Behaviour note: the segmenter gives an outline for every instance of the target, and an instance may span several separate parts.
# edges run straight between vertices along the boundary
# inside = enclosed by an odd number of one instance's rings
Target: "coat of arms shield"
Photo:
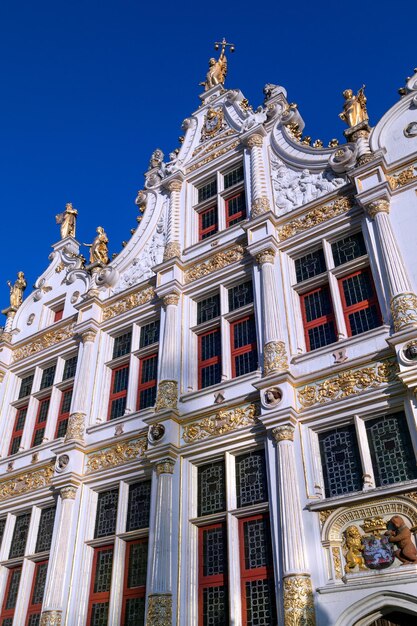
[[[378,537],[373,535],[362,536],[363,552],[363,556],[367,567],[371,569],[383,569],[389,567],[394,561],[393,547],[387,536]]]

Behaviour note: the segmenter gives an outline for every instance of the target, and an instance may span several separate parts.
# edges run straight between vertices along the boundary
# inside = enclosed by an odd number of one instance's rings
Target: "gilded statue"
[[[364,93],[365,85],[358,91],[356,97],[351,89],[346,89],[343,93],[345,100],[343,108],[343,112],[338,115],[350,128],[354,127],[363,122],[368,120],[368,115],[366,105],[367,100]]]
[[[72,205],[72,203],[67,203],[64,212],[56,215],[56,223],[60,225],[60,229],[61,239],[68,237],[75,237],[76,221],[76,217],[78,212]]]
[[[200,85],[204,86],[206,92],[207,91],[218,84],[224,85],[227,72],[227,60],[225,53],[226,46],[230,46],[230,51],[234,52],[234,45],[227,43],[224,38],[221,43],[215,43],[215,49],[217,50],[221,44],[222,47],[220,55],[217,61],[214,57],[209,60],[209,69],[207,73],[205,82],[201,82]]]
[[[389,542],[396,544],[396,549],[393,555],[400,560],[403,565],[408,564],[417,563],[417,550],[411,538],[411,531],[405,524],[404,519],[400,516],[396,515],[391,518],[387,524],[388,531],[385,533],[389,538]]]
[[[108,253],[108,239],[103,227],[100,226],[96,228],[97,235],[92,244],[83,244],[90,248],[90,264],[98,263],[105,265],[109,262]]]
[[[346,549],[345,560],[346,558],[345,572],[350,573],[358,566],[361,571],[366,569],[364,558],[362,554],[364,548],[359,530],[356,526],[352,525],[345,530],[345,545]]]
[[[19,271],[17,275],[17,279],[13,285],[10,281],[6,281],[10,289],[10,307],[13,309],[18,309],[23,301],[23,293],[27,285],[23,272]]]

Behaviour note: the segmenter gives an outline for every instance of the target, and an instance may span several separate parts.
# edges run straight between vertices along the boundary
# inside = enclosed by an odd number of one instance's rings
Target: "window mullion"
[[[124,565],[126,553],[126,542],[116,537],[114,544],[111,584],[109,599],[109,611],[108,624],[117,624],[119,623],[122,610],[123,588],[124,576]]]
[[[332,300],[333,304],[333,309],[336,321],[337,331],[337,335],[338,339],[344,339],[348,337],[348,336],[342,303],[340,294],[338,281],[336,277],[330,272],[328,273],[329,281],[329,286]]]
[[[375,487],[375,480],[370,452],[366,430],[364,421],[359,416],[355,415],[354,420],[360,456],[362,464],[363,474],[363,490],[367,490]]]

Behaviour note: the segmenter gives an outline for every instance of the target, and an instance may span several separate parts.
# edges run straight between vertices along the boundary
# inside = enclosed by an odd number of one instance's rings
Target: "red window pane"
[[[71,388],[62,392],[61,400],[58,417],[55,435],[55,438],[61,437],[65,436],[67,429],[71,403],[72,399],[73,389]]]
[[[212,235],[218,231],[218,222],[217,207],[216,205],[206,209],[199,213],[199,240],[203,240],[208,237]]]
[[[199,626],[210,626],[215,623],[228,626],[229,622],[228,599],[227,568],[227,536],[225,523],[219,523],[199,528],[198,580],[199,584],[198,600],[199,604]]]
[[[59,321],[63,318],[64,307],[63,307],[55,311],[54,312],[54,323],[55,323]]]
[[[49,397],[42,399],[39,403],[35,426],[31,444],[31,447],[33,447],[41,444],[43,440],[45,432],[46,425],[50,402],[50,395]]]
[[[143,626],[145,618],[145,604],[148,548],[148,540],[146,538],[128,542],[126,546],[125,568],[122,605],[122,617],[121,624],[128,626]]]
[[[236,377],[252,371],[257,370],[258,362],[255,320],[253,316],[247,316],[230,324],[231,342],[232,370],[232,376]]]
[[[39,623],[37,618],[41,616],[43,599],[45,587],[48,565],[48,560],[36,563],[33,579],[25,626],[31,626]]]
[[[201,389],[221,382],[221,336],[220,329],[214,329],[198,336],[198,365],[199,387]]]
[[[9,450],[9,455],[17,453],[19,450],[20,445],[27,414],[28,407],[26,406],[18,409],[17,412],[10,445]]]
[[[124,414],[126,406],[126,401],[129,373],[129,366],[127,365],[115,369],[112,371],[111,386],[111,391],[109,401],[108,419],[111,420],[121,416]]]
[[[107,545],[95,549],[93,559],[88,612],[87,626],[98,626],[108,623],[108,616],[113,558],[113,545]]]
[[[243,191],[225,200],[226,220],[226,227],[230,227],[246,218],[246,208],[245,195]]]
[[[354,336],[380,326],[382,322],[380,310],[370,269],[366,268],[344,277],[339,280],[339,284],[344,315],[349,336]]]
[[[300,296],[301,306],[307,352],[332,343],[337,340],[336,331],[336,327],[332,303],[328,286],[325,285]]]
[[[21,566],[9,570],[1,615],[2,620],[1,625],[12,624],[14,614],[17,601],[22,570]]]
[[[157,376],[158,354],[153,354],[140,359],[139,378],[138,393],[137,410],[151,407],[155,404],[157,384]]]

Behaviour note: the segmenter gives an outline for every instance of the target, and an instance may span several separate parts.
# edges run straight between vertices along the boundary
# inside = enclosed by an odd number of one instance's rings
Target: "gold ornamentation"
[[[173,258],[182,256],[181,255],[181,250],[180,243],[177,241],[172,241],[168,243],[167,243],[164,250],[163,258],[163,262],[167,261]]]
[[[215,414],[185,426],[183,432],[182,438],[187,443],[192,443],[196,441],[202,440],[208,437],[221,435],[247,426],[253,426],[258,421],[257,416],[258,408],[256,404],[249,405],[229,410],[220,410]]]
[[[364,548],[361,535],[359,530],[356,525],[351,525],[344,531],[345,557],[346,562],[345,569],[345,574],[354,571],[358,566],[361,571],[366,569],[365,561],[362,554]]]
[[[343,93],[345,100],[343,110],[344,111],[338,115],[350,128],[354,127],[363,122],[368,120],[368,115],[366,105],[366,98],[364,92],[365,85],[358,91],[356,97],[351,89],[346,89]]]
[[[5,372],[4,371],[0,371],[0,383],[2,383],[4,379],[5,376]]]
[[[210,152],[225,143],[228,137],[237,133],[233,129],[229,129],[221,133],[221,135],[216,141],[212,141],[207,144],[200,145],[195,148],[192,154],[192,157],[199,155],[201,156]]]
[[[267,212],[271,210],[270,203],[268,197],[264,196],[256,199],[252,202],[251,209],[251,217],[254,218]]]
[[[49,485],[54,473],[54,463],[48,465],[29,472],[25,472],[5,481],[0,481],[0,501],[45,487]]]
[[[261,266],[266,263],[274,264],[275,253],[275,250],[272,248],[268,248],[256,254],[256,262]]]
[[[274,372],[282,372],[288,370],[288,364],[285,343],[281,341],[272,341],[265,344],[264,349],[264,376]]]
[[[109,241],[103,227],[99,226],[96,228],[97,235],[91,244],[83,244],[90,248],[90,264],[98,263],[102,265],[107,265],[109,261],[108,254],[108,243]]]
[[[165,473],[169,474],[173,474],[174,472],[175,465],[175,461],[174,459],[166,458],[156,463],[156,468],[157,474],[158,476]]]
[[[319,517],[321,525],[324,526],[325,523],[328,518],[332,513],[332,510],[321,510],[319,513]]]
[[[179,294],[175,293],[171,293],[166,295],[162,297],[163,305],[166,307],[170,305],[178,305],[179,299],[180,298]]]
[[[120,442],[113,446],[102,449],[98,452],[88,455],[87,466],[87,472],[94,472],[100,470],[118,466],[135,460],[139,457],[142,457],[147,447],[147,437],[142,437]]]
[[[66,499],[75,500],[77,492],[77,488],[73,486],[67,486],[60,489],[60,495],[62,499]]]
[[[216,152],[210,154],[205,158],[198,162],[192,165],[188,168],[187,173],[190,173],[197,169],[202,167],[213,160],[229,151],[233,150],[235,148],[240,145],[240,140],[236,140],[229,144],[230,145],[225,146]]]
[[[288,424],[283,424],[276,427],[272,430],[272,434],[274,438],[277,443],[284,441],[294,441],[294,433],[295,429],[292,424],[286,423]]]
[[[196,264],[189,268],[185,273],[185,283],[189,283],[216,271],[220,270],[231,264],[242,260],[244,256],[244,249],[242,245],[237,245],[227,250],[218,253],[204,261]]]
[[[340,197],[328,205],[318,207],[310,211],[304,216],[296,219],[283,226],[278,232],[279,241],[283,241],[303,231],[314,227],[322,223],[346,212],[352,207],[352,202],[351,198],[345,197]]]
[[[157,398],[155,406],[155,411],[159,411],[165,409],[176,409],[178,400],[178,385],[177,381],[173,380],[163,380],[158,384]]]
[[[399,173],[388,176],[387,177],[390,187],[394,190],[411,182],[417,179],[417,169],[416,165],[411,165]]]
[[[379,538],[386,530],[386,523],[382,516],[376,516],[374,517],[365,519],[361,526],[366,534],[372,534]]]
[[[27,284],[22,270],[17,273],[17,279],[13,285],[10,281],[6,281],[10,289],[10,306],[12,310],[17,310],[21,305],[23,301],[23,293],[26,288]]]
[[[224,116],[222,109],[215,109],[209,108],[205,117],[201,136],[203,140],[209,138],[213,137],[216,133],[220,131],[223,126]]]
[[[335,575],[336,579],[341,579],[343,575],[341,559],[340,555],[340,551],[338,547],[332,547],[332,555],[334,567]]]
[[[171,594],[151,594],[148,599],[148,609],[146,626],[172,626],[172,598]]]
[[[84,441],[85,421],[85,414],[81,412],[74,412],[69,416],[67,430],[65,437],[65,443],[72,441]]]
[[[17,348],[14,350],[13,359],[15,362],[41,351],[60,342],[73,337],[74,331],[74,324],[72,323],[58,329],[51,330],[36,338],[31,339],[31,341],[22,346]]]
[[[390,204],[388,200],[384,199],[380,199],[373,202],[366,206],[366,209],[369,215],[373,220],[378,213],[385,213],[389,214],[390,208]]]
[[[253,134],[248,138],[246,142],[247,146],[251,149],[254,147],[262,147],[263,143],[263,136],[258,134]]]
[[[40,623],[40,626],[61,626],[62,622],[61,616],[62,612],[58,610],[50,610],[42,612]]]
[[[302,136],[302,132],[300,129],[298,124],[295,123],[291,123],[286,126],[295,140],[300,141]]]
[[[302,407],[310,407],[316,404],[322,404],[333,400],[346,398],[352,395],[355,395],[363,391],[377,387],[381,384],[391,382],[396,380],[396,374],[398,367],[394,359],[390,359],[382,362],[376,362],[365,368],[347,370],[318,382],[315,382],[302,388],[298,392],[298,399]]]
[[[56,223],[61,225],[60,230],[61,239],[65,239],[65,238],[70,236],[75,238],[76,224],[76,218],[79,212],[72,205],[72,203],[67,203],[64,212],[56,215]]]
[[[182,188],[182,181],[178,179],[174,179],[174,180],[169,181],[167,187],[168,189],[171,193],[176,192],[180,192]]]
[[[284,626],[315,626],[315,617],[313,595],[312,587],[310,577],[306,576],[289,576],[284,579]]]
[[[62,262],[61,262],[56,266],[55,271],[57,273],[61,273],[61,271],[65,269],[65,264]]]
[[[153,287],[148,287],[137,292],[129,294],[129,295],[122,298],[115,303],[105,308],[103,312],[103,321],[105,321],[132,309],[149,302],[154,298],[155,294]]]
[[[406,326],[417,322],[417,296],[412,293],[403,293],[392,297],[390,306],[392,315],[395,333]]]
[[[84,332],[83,332],[81,336],[83,343],[92,342],[94,342],[97,334],[97,331],[93,330],[89,330]]]

